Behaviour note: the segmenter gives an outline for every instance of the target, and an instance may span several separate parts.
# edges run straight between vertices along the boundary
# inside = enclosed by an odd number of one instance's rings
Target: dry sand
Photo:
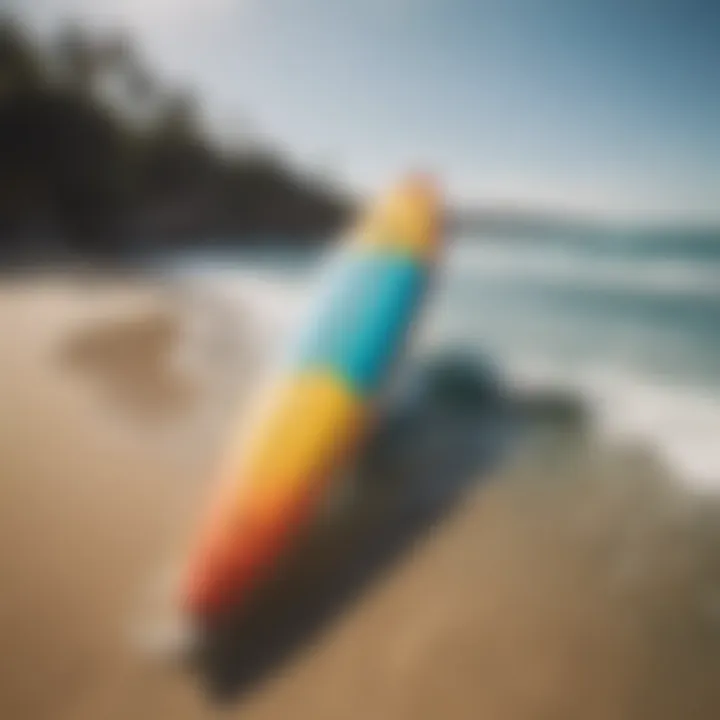
[[[529,449],[471,497],[318,636],[316,641],[225,712],[229,717],[338,719],[485,718],[496,720],[720,719],[720,512],[717,501],[690,497],[647,458],[597,452],[579,442],[573,451],[544,446]],[[71,286],[67,281],[46,279],[5,284],[0,291],[0,641],[0,719],[19,720],[204,718],[215,714],[193,676],[174,668],[154,667],[131,650],[125,633],[135,602],[154,571],[180,548],[200,503],[225,426],[242,394],[238,381],[253,382],[246,352],[178,363],[173,352],[182,328],[181,318],[165,292],[124,283]]]

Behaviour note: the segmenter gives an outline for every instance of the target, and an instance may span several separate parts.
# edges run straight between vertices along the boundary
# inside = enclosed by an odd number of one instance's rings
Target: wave
[[[539,246],[549,250],[562,250],[591,257],[611,254],[629,260],[657,259],[690,260],[706,262],[720,261],[720,231],[716,229],[674,230],[626,232],[609,230],[586,233],[541,232],[534,234],[530,231],[517,235],[494,236],[489,234],[460,233],[453,238],[460,244],[507,245],[520,249],[534,250]]]
[[[689,260],[649,259],[640,261],[613,257],[590,256],[570,251],[477,245],[467,244],[453,247],[448,259],[448,269],[453,277],[531,281],[555,285],[562,284],[578,288],[640,294],[671,295],[720,299],[720,262],[700,262]]]

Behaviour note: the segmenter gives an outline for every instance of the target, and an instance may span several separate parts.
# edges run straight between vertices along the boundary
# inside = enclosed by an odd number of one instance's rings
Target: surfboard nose
[[[439,241],[442,218],[442,201],[438,186],[433,177],[422,173],[416,173],[408,176],[386,195],[384,199],[372,207],[368,214],[361,221],[356,235],[358,244],[365,247],[404,253],[422,260],[431,259],[435,254]]]

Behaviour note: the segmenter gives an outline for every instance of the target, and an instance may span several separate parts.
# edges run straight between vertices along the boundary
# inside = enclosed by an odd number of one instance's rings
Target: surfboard
[[[408,177],[375,203],[341,242],[339,255],[317,296],[317,302],[284,353],[271,383],[259,393],[253,414],[230,444],[220,469],[217,485],[201,520],[199,531],[191,548],[181,586],[181,604],[186,615],[203,626],[240,607],[264,581],[312,521],[336,478],[359,451],[373,423],[375,404],[419,314],[441,250],[441,202],[436,188],[426,177]]]

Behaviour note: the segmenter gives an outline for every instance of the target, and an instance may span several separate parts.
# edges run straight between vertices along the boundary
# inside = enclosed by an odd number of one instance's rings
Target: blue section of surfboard
[[[393,360],[399,339],[408,329],[426,286],[428,277],[428,267],[409,256],[400,253],[356,251],[340,265],[332,278],[319,310],[301,336],[293,354],[293,364],[300,370],[331,368],[349,382],[355,391],[365,396],[375,391]]]

